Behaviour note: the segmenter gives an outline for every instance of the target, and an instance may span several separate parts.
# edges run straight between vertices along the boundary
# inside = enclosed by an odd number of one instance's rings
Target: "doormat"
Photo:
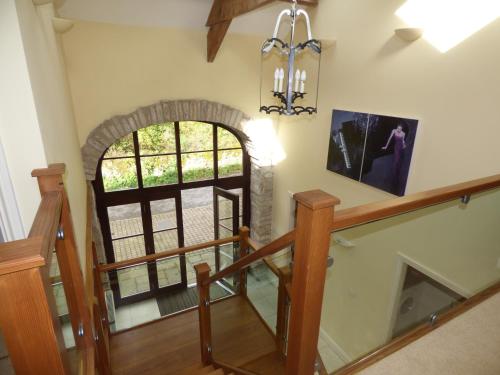
[[[199,301],[198,292],[196,287],[190,287],[183,290],[173,292],[163,296],[156,298],[159,308],[161,316],[169,315],[198,305]],[[217,284],[211,284],[210,289],[210,294],[211,300],[222,298],[232,294]]]

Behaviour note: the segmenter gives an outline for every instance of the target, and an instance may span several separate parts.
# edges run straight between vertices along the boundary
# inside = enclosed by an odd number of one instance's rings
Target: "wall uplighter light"
[[[444,53],[456,46],[495,20],[500,16],[500,0],[408,0],[396,11],[396,15],[402,19],[409,27],[406,29],[401,29],[403,34],[408,32],[413,29],[413,32],[421,28],[424,34],[421,36],[441,52]]]

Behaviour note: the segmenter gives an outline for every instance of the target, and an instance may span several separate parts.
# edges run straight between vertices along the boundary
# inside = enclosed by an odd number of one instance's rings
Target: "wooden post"
[[[292,286],[292,298],[289,328],[286,369],[286,375],[312,375],[315,370],[315,364],[317,353],[323,295],[334,210],[334,206],[340,203],[337,198],[319,190],[295,194],[294,198],[298,203]]]
[[[0,322],[12,365],[16,374],[34,375],[43,374],[65,375],[70,373],[70,368],[64,345],[61,327],[55,313],[55,300],[48,275],[48,266],[40,253],[43,246],[43,237],[37,237],[29,239],[0,244],[0,300],[2,304],[0,311]]]
[[[71,321],[76,344],[78,348],[90,347],[94,344],[93,335],[93,330],[90,313],[90,309],[87,305],[87,299],[84,284],[83,275],[79,260],[69,202],[62,177],[65,172],[65,164],[54,164],[46,168],[32,171],[32,177],[37,177],[41,196],[49,192],[60,191],[63,197],[60,223],[60,227],[63,231],[63,238],[58,238],[55,244],[57,257]]]
[[[240,252],[240,259],[248,255],[249,245],[249,228],[244,226],[239,228],[239,234],[240,238],[239,242]],[[247,284],[246,286],[247,278],[247,269],[242,269],[239,274],[239,293],[243,296],[247,296]]]
[[[287,312],[288,297],[286,287],[287,284],[290,283],[292,276],[290,267],[286,266],[278,269],[278,275],[279,279],[278,292],[277,317],[276,330],[276,335],[278,350],[279,353],[285,355],[286,340],[287,330],[287,318],[288,310]]]
[[[196,275],[199,298],[199,308],[198,306],[199,314],[200,339],[202,364],[206,366],[212,363],[212,358],[211,353],[212,349],[211,330],[210,301],[210,284],[204,284],[209,278],[210,268],[207,263],[194,265]]]

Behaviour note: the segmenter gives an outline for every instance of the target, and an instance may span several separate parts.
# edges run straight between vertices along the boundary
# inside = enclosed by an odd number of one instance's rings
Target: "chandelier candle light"
[[[278,17],[273,36],[265,41],[261,49],[261,102],[260,111],[269,114],[274,112],[286,115],[298,115],[304,113],[310,114],[317,113],[317,103],[321,53],[321,41],[312,38],[310,21],[309,16],[305,10],[297,8],[296,0],[293,0],[291,9],[284,9]],[[302,43],[295,43],[296,24],[300,17],[304,17],[308,40]],[[278,36],[284,17],[290,18],[290,42],[286,43]],[[274,64],[274,84],[269,86],[265,67],[266,63]],[[305,68],[298,67],[298,65],[317,70],[317,78],[315,83],[306,80],[312,75],[307,73]],[[307,105],[306,81],[308,87],[315,90],[315,97],[311,98],[313,104]],[[275,103],[267,106],[262,104],[264,96]],[[301,106],[295,103],[300,100]],[[273,95],[268,95],[269,91]]]

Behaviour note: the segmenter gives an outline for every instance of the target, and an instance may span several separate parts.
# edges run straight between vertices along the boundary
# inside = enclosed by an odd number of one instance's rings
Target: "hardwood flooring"
[[[112,370],[114,375],[165,375],[182,373],[183,369],[197,365],[201,362],[199,336],[198,311],[193,311],[158,321],[127,331],[112,336],[110,345]],[[239,366],[276,351],[274,339],[257,315],[246,299],[236,296],[216,303],[211,306],[213,353],[214,359],[235,366]]]

